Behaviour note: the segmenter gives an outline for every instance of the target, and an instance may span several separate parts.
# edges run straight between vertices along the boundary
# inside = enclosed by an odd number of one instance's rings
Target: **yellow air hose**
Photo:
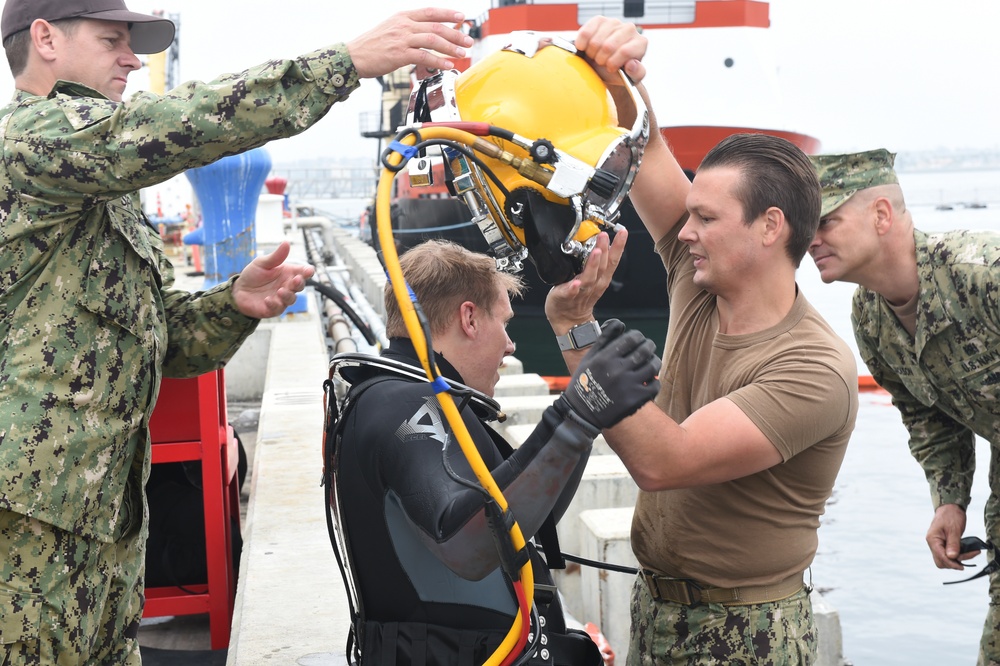
[[[399,262],[391,227],[391,186],[396,173],[383,166],[376,193],[376,227],[387,273],[409,335],[429,381],[434,382],[439,375],[433,359],[427,355],[427,339],[412,301]],[[436,395],[448,423],[479,482],[505,513],[508,509],[508,504],[475,446],[451,394],[447,390],[436,387]],[[519,608],[511,628],[497,649],[483,666],[499,666],[513,650],[523,629],[523,623],[528,621],[523,608]],[[420,131],[423,139],[444,139],[470,146],[476,145],[477,137],[471,133],[447,127],[423,127]],[[533,601],[533,575],[530,559],[520,569],[527,609],[531,608]],[[518,524],[514,521],[510,529],[510,537],[516,553],[525,548],[526,544]],[[397,152],[389,152],[387,162],[393,166],[399,165],[404,157]],[[418,138],[411,133],[397,140],[404,145],[413,146]]]

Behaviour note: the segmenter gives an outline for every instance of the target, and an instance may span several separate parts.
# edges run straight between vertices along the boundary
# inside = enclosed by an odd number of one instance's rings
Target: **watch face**
[[[570,334],[573,340],[574,346],[577,349],[589,346],[596,342],[600,335],[601,331],[600,327],[594,322],[590,322],[571,329]]]

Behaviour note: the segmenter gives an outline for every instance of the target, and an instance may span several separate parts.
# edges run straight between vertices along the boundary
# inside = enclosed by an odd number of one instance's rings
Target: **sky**
[[[771,25],[787,123],[821,140],[823,152],[846,152],[883,146],[895,151],[982,148],[1000,150],[997,85],[1000,62],[1000,2],[993,0],[773,0],[770,4]],[[180,16],[180,67],[182,80],[211,80],[220,73],[241,70],[268,59],[293,56],[333,42],[351,40],[397,11],[423,6],[421,2],[389,0],[363,2],[300,0],[223,2],[219,0],[128,0],[131,10],[146,12],[159,9]],[[336,105],[321,123],[300,136],[271,143],[268,148],[276,165],[306,158],[375,156],[376,141],[359,136],[359,113],[379,109],[379,84],[366,80],[347,102]],[[429,1],[476,17],[489,7],[488,0]],[[8,69],[0,71],[0,95],[7,99],[14,89]],[[130,89],[143,85],[147,78],[140,71],[131,76]],[[698,90],[680,91],[682,96],[697,96]]]

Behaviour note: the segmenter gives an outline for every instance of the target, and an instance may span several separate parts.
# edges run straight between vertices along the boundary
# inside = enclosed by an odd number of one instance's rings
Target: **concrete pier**
[[[251,665],[262,664],[342,663],[350,617],[344,589],[325,521],[324,492],[320,485],[322,465],[323,383],[327,376],[328,354],[313,302],[308,313],[272,325],[250,495],[228,664]]]
[[[244,544],[228,662],[229,666],[252,666],[277,663],[310,665],[345,664],[344,649],[349,627],[348,602],[326,528],[324,491],[320,486],[322,463],[323,391],[329,360],[317,303],[310,297],[307,311],[264,323],[227,368],[227,384],[246,392],[248,386],[260,386],[261,409],[247,520],[243,528]],[[558,530],[564,551],[592,559],[635,567],[628,536],[637,487],[601,437],[597,440],[580,489]],[[624,664],[628,643],[628,602],[633,576],[574,565],[557,576],[570,612],[580,621],[598,624],[616,652],[616,663]],[[497,398],[509,419],[498,427],[515,447],[521,443],[553,399],[539,376],[524,373],[516,359],[511,359],[498,387]],[[381,292],[385,277],[371,248],[345,230],[334,229],[335,250],[375,309],[381,311]],[[843,665],[839,620],[835,611],[813,592],[821,644],[820,666]],[[289,235],[297,261],[305,261],[300,240]]]

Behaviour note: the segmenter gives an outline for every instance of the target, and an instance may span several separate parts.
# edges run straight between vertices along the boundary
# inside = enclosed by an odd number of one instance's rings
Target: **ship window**
[[[693,23],[695,19],[695,10],[696,0],[656,0],[656,2],[647,2],[643,0],[622,0],[621,4],[600,0],[579,0],[577,4],[579,25],[583,25],[591,18],[598,15],[621,19],[640,19],[643,24],[674,24]],[[550,4],[556,0],[534,0],[540,4]]]
[[[640,18],[644,16],[645,0],[624,0],[624,18]]]

